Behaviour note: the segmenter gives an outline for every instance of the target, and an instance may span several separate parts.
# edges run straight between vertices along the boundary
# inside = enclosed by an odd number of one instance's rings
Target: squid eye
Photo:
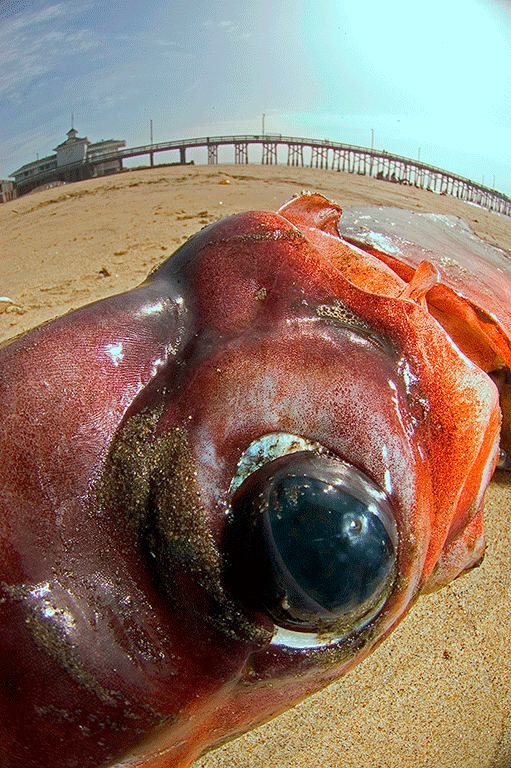
[[[334,457],[310,451],[302,451],[283,456],[267,463],[247,477],[237,489],[232,499],[227,542],[231,586],[247,607],[266,611],[278,625],[288,629],[308,632],[321,630],[335,625],[347,632],[365,625],[380,611],[391,590],[396,571],[397,528],[392,508],[386,495],[361,471]]]

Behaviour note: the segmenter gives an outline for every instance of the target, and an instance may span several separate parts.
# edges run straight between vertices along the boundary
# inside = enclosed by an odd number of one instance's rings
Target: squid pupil
[[[266,548],[271,561],[280,561],[300,588],[327,613],[347,613],[358,609],[383,587],[392,569],[394,552],[391,539],[380,518],[363,502],[343,490],[316,479],[293,477],[284,477],[277,482],[269,495],[264,524],[266,529]]]

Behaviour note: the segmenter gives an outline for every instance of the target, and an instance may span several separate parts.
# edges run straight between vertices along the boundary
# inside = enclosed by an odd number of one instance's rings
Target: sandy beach
[[[511,639],[511,538],[508,521],[511,502],[511,482],[502,472],[495,477],[487,494],[486,523],[488,550],[482,566],[441,591],[420,600],[387,641],[344,678],[277,719],[198,760],[200,768],[408,768],[510,768],[511,764]],[[364,177],[314,169],[248,165],[164,167],[125,173],[30,194],[0,206],[1,295],[11,298],[12,304],[0,305],[0,340],[6,340],[45,321],[100,298],[129,289],[142,281],[149,271],[201,227],[221,217],[246,209],[275,209],[303,189],[318,191],[345,206],[361,204],[393,205],[418,211],[455,214],[465,220],[480,237],[511,252],[511,219],[446,196]]]

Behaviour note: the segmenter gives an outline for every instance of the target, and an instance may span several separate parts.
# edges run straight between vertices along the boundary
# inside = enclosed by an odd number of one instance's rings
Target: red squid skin
[[[476,312],[478,296],[460,297],[423,255],[410,263],[351,245],[338,234],[340,207],[315,194],[295,198],[276,212],[249,212],[232,216],[202,230],[133,291],[89,305],[28,333],[0,349],[0,765],[7,768],[94,768],[119,765],[164,768],[185,767],[204,751],[276,715],[333,680],[370,653],[403,616],[420,592],[442,585],[474,565],[483,555],[482,511],[484,491],[497,460],[501,416],[497,389],[486,372],[511,360],[507,331]],[[271,643],[275,625],[267,614],[244,608],[225,576],[224,534],[230,484],[241,455],[255,437],[285,431],[315,441],[364,472],[389,495],[399,530],[397,578],[381,612],[364,628],[327,645],[302,649]],[[438,320],[443,311],[427,302],[438,290],[459,315],[445,330]]]

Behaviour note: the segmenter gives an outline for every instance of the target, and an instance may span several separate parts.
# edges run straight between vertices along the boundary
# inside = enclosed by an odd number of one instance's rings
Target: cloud
[[[253,36],[251,32],[244,32],[240,31],[240,27],[231,20],[222,20],[218,22],[207,20],[201,23],[202,28],[209,31],[209,32],[215,29],[220,30],[221,33],[225,33],[225,37],[231,42],[237,42],[247,40]]]
[[[11,35],[26,29],[42,23],[48,23],[59,17],[63,17],[66,11],[66,7],[64,3],[57,3],[46,8],[23,15],[22,14],[10,16],[11,20],[3,30],[7,29],[9,34]]]
[[[100,114],[120,105],[120,104],[129,100],[134,103],[141,98],[142,94],[136,76],[114,67],[109,71],[105,69],[101,71],[101,76],[95,79],[95,83],[91,84],[82,100],[87,103],[88,110],[92,106],[96,114]]]
[[[90,3],[57,3],[46,8],[12,17],[0,28],[0,98],[18,98],[35,82],[59,69],[72,56],[79,56],[99,48],[104,42],[103,36],[93,30],[75,25],[74,17],[90,8]]]
[[[0,155],[4,160],[0,173],[0,178],[6,178],[11,173],[25,163],[35,160],[37,153],[40,158],[52,155],[54,147],[61,141],[62,127],[59,120],[55,119],[42,130],[39,126],[29,129],[9,139],[2,143]],[[11,162],[6,162],[6,158],[15,158]]]

